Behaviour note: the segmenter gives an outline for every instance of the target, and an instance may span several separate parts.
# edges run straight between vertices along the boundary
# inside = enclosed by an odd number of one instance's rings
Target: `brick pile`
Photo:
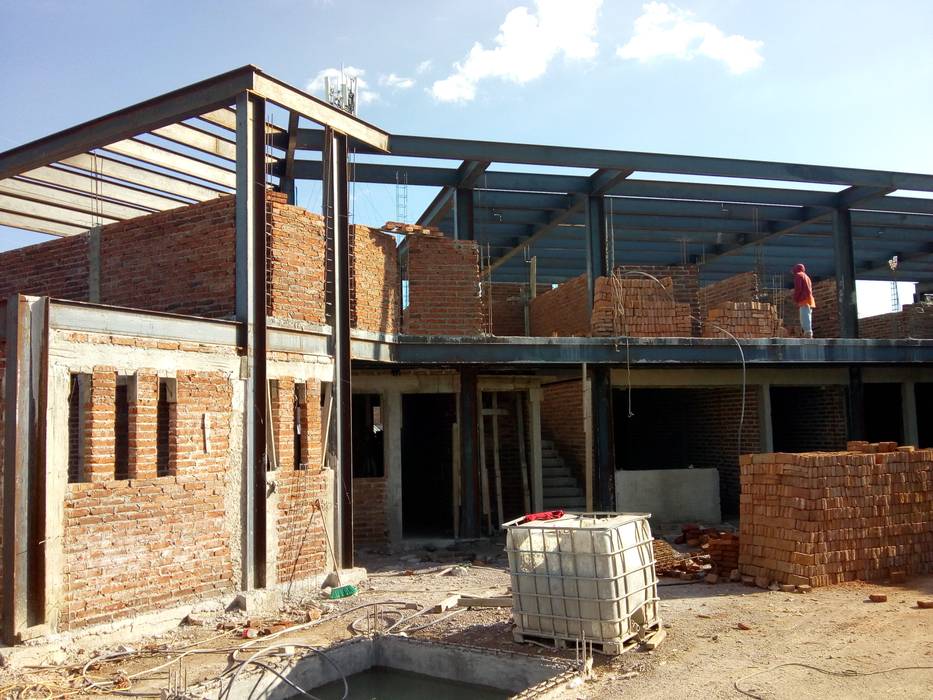
[[[670,278],[672,282],[672,291],[675,302],[689,305],[691,314],[695,319],[692,326],[694,335],[699,334],[699,320],[702,316],[699,295],[699,268],[695,265],[650,266],[646,265],[619,265],[614,268],[616,273],[635,272],[640,272],[649,274],[657,278]],[[648,279],[639,275],[633,275],[624,279]]]
[[[660,278],[663,288],[654,280],[635,277],[597,278],[594,293],[594,303],[591,321],[591,332],[592,336],[673,337],[692,337],[691,309],[689,305],[672,300],[673,280],[669,277]]]
[[[933,570],[933,449],[897,448],[895,443],[848,443],[849,451],[824,453],[787,453],[743,455],[741,459],[741,521],[740,573],[757,581],[775,580],[783,584],[821,586],[845,581],[883,579],[893,570],[920,574]]]
[[[739,338],[764,338],[783,337],[786,333],[776,308],[771,303],[757,302],[744,302],[727,301],[707,310],[703,325],[703,337],[713,338],[718,337],[727,337],[720,328]]]
[[[732,532],[724,531],[708,536],[707,540],[702,546],[703,551],[709,555],[712,571],[721,575],[728,574],[739,568],[740,538]]]
[[[759,301],[759,281],[757,273],[751,272],[740,273],[702,287],[698,291],[698,300],[701,313],[701,317],[705,317],[709,310],[718,307],[726,302],[744,302]]]
[[[479,251],[476,242],[456,240],[434,235],[411,235],[407,237],[408,257],[409,304],[403,313],[403,332],[412,335],[478,336],[484,333],[485,318],[480,291]]]

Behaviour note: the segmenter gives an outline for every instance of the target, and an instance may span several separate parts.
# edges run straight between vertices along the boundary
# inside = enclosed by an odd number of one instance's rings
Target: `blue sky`
[[[360,70],[367,87],[359,115],[392,132],[778,160],[921,172],[933,172],[933,140],[928,136],[933,104],[933,2],[803,1],[682,0],[678,2],[514,0],[391,2],[295,0],[177,2],[173,0],[0,0],[0,64],[4,70],[4,109],[0,111],[0,149],[10,147],[231,68],[251,62],[292,84],[307,87],[323,70],[344,66]],[[358,220],[392,218],[395,203],[392,187],[357,193]],[[21,245],[44,237],[3,232],[0,248]],[[410,208],[415,211],[431,194],[412,191]]]

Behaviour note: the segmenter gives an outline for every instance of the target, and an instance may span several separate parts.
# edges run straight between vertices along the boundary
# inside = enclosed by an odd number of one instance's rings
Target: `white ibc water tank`
[[[605,654],[622,653],[625,642],[658,625],[657,588],[651,534],[647,514],[596,513],[584,514],[569,513],[556,520],[506,523],[508,530],[506,546],[510,567],[516,640],[539,637],[572,644],[581,639],[596,643]]]

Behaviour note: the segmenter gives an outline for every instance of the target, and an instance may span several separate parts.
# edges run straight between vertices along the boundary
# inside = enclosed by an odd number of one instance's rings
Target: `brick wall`
[[[581,379],[544,385],[541,407],[542,437],[553,441],[558,452],[582,485],[584,481],[586,460],[586,450],[583,420],[583,389]]]
[[[495,282],[483,284],[483,305],[486,312],[486,330],[494,336],[525,336],[525,308],[524,299],[527,292],[528,284]],[[542,287],[542,293],[547,289]]]
[[[235,197],[227,196],[208,201],[112,224],[102,228],[100,236],[100,302],[106,304],[218,318],[233,317],[235,308]]]
[[[537,296],[530,304],[530,327],[532,336],[589,336],[591,315],[587,297],[587,278],[585,274],[564,282],[557,287]]]
[[[693,329],[689,304],[672,301],[673,281],[668,277],[660,278],[661,286],[654,280],[638,277],[621,277],[615,276],[611,278],[601,277],[595,281],[594,302],[591,324],[592,336],[671,337],[691,337]]]
[[[706,310],[702,332],[704,337],[728,337],[727,332],[738,338],[766,338],[783,337],[786,333],[776,307],[769,303],[759,302],[742,302],[726,301]]]
[[[913,304],[905,304],[900,312],[884,314],[871,317],[859,318],[858,325],[860,338],[933,338],[933,305]]]
[[[719,306],[725,302],[749,302],[758,301],[759,289],[759,283],[757,273],[753,272],[745,272],[724,279],[699,288],[698,293],[698,300],[701,318],[711,309]]]
[[[301,439],[298,452],[299,463],[295,465],[295,416],[296,380],[285,377],[274,380],[272,396],[272,418],[275,429],[278,467],[274,474],[278,496],[277,530],[278,536],[278,556],[277,575],[280,582],[301,581],[321,573],[326,567],[326,544],[322,507],[332,497],[326,491],[326,481],[322,468],[322,445],[321,386],[319,381],[311,380],[303,383],[303,401],[299,393],[298,416]]]
[[[275,318],[319,324],[325,323],[325,236],[324,221],[320,215],[285,203],[285,194],[267,191],[267,282],[269,293],[267,308],[268,315]]]
[[[79,235],[63,238],[0,253],[0,300],[15,293],[62,298],[86,301],[88,297],[88,234]]]
[[[835,279],[828,279],[813,283],[813,293],[816,307],[813,311],[813,328],[815,337],[832,338],[839,336],[839,325],[837,287]],[[784,303],[784,324],[790,337],[801,337],[799,317],[799,309],[793,301],[793,290],[788,290]]]
[[[510,520],[525,514],[524,499],[524,489],[522,477],[517,416],[516,399],[524,401],[524,392],[509,392],[499,391],[496,397],[496,407],[503,414],[496,417],[499,441],[499,468],[502,490],[503,512],[503,522]],[[485,459],[489,488],[491,517],[494,525],[498,523],[497,489],[495,475],[495,443],[493,437],[493,415],[483,416],[485,435]],[[523,409],[526,469],[530,463],[529,416],[527,405]],[[487,409],[493,409],[493,392],[483,392],[483,406]],[[530,473],[526,471],[530,499],[531,485]]]
[[[933,569],[933,450],[897,449],[895,443],[883,444],[852,443],[854,451],[798,454],[788,453],[747,455],[742,458],[740,569],[744,574],[791,584],[819,586],[845,581],[883,579],[893,572],[926,573]]]
[[[796,452],[820,450],[838,450],[844,448],[847,440],[846,411],[846,389],[840,386],[820,387],[771,387],[771,401],[774,449],[785,452]]]
[[[354,502],[353,513],[354,543],[363,546],[372,546],[385,544],[388,540],[388,528],[386,508],[386,477],[361,478],[356,476],[353,480],[353,498]]]
[[[351,315],[351,320],[353,327],[375,332],[395,333],[399,330],[400,296],[399,269],[397,248],[393,237],[378,230],[362,226],[354,226],[352,231],[354,239],[353,248],[352,275],[355,301]]]
[[[440,236],[420,234],[407,237],[408,251],[409,304],[403,313],[403,333],[421,335],[476,336],[484,334],[484,313],[480,291],[479,254],[476,243],[471,241],[456,241]]]
[[[139,480],[98,480],[67,484],[64,515],[64,609],[60,620],[66,628],[101,623],[234,589],[228,530],[224,520],[224,495],[229,445],[227,428],[231,418],[232,385],[220,372],[179,371],[177,375],[178,408],[177,433],[177,475]],[[202,429],[205,412],[209,415],[210,437],[206,442]],[[95,368],[94,378],[107,373],[103,368]],[[103,464],[95,466],[95,475],[103,472]]]

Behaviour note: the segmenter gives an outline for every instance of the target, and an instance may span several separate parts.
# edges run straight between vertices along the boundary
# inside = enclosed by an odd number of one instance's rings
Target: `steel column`
[[[464,538],[479,537],[479,491],[477,486],[479,481],[477,444],[479,412],[478,402],[477,369],[463,367],[460,371],[460,382],[458,419],[460,443],[461,499],[460,536]]]
[[[864,392],[862,369],[856,366],[849,366],[849,380],[846,397],[847,401],[847,427],[849,440],[864,440],[866,432],[865,425]]]
[[[592,413],[594,460],[597,509],[605,511],[613,510],[615,502],[613,486],[615,464],[614,449],[614,424],[612,408],[612,393],[611,368],[604,366],[593,366],[592,371],[591,391],[592,395]]]
[[[590,310],[593,305],[596,278],[608,275],[608,238],[605,211],[605,198],[601,196],[588,196],[586,202],[587,241],[586,245],[587,273],[587,287]]]
[[[236,261],[236,317],[242,328],[239,345],[243,356],[241,376],[245,381],[244,436],[244,481],[245,489],[242,582],[244,590],[265,586],[266,538],[266,374],[266,278],[264,141],[265,102],[251,93],[244,92],[237,96],[236,123],[237,128]]]
[[[474,227],[474,189],[459,187],[456,189],[455,210],[455,238],[459,240],[475,240]]]
[[[337,510],[340,523],[340,565],[344,568],[352,568],[354,551],[353,534],[352,424],[351,350],[350,329],[350,234],[348,210],[349,202],[347,159],[347,135],[328,129],[327,134],[330,146],[326,156],[325,168],[329,174],[324,206],[327,213],[328,238],[333,241],[333,267],[332,271],[335,377],[334,382],[336,454],[339,472],[338,479],[340,497]]]
[[[850,210],[846,208],[834,209],[833,218],[833,236],[839,324],[840,338],[858,338],[858,317],[856,295],[854,254],[852,230],[852,222]]]

